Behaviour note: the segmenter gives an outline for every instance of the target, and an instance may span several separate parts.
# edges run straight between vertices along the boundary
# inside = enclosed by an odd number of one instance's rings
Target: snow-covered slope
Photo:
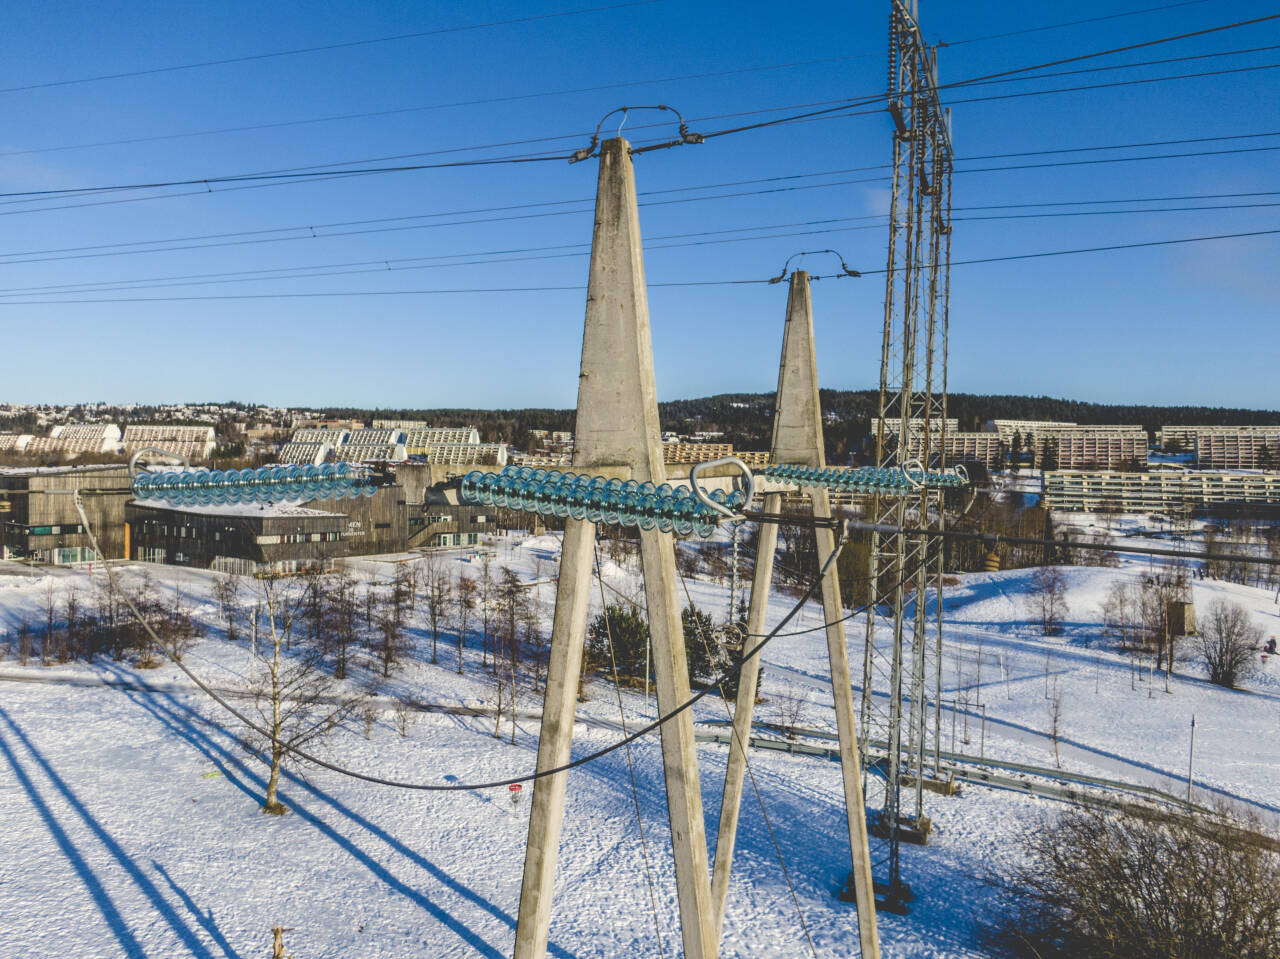
[[[513,939],[529,798],[513,804],[507,791],[418,792],[375,786],[322,770],[288,775],[280,793],[293,812],[282,819],[260,814],[265,768],[239,746],[235,725],[170,665],[144,672],[116,662],[23,668],[11,654],[0,663],[0,956],[253,956],[267,954],[272,925],[286,926],[288,950],[298,957],[509,956]],[[1276,667],[1260,663],[1239,693],[1211,687],[1191,657],[1180,663],[1170,691],[1132,675],[1130,659],[1099,642],[1099,602],[1116,577],[1141,577],[1146,561],[1111,569],[1067,568],[1068,627],[1060,638],[1039,636],[1026,601],[1031,570],[966,575],[946,595],[945,698],[972,688],[968,752],[1052,766],[1045,691],[1056,689],[1063,702],[1060,756],[1065,769],[1184,790],[1190,719],[1195,714],[1197,796],[1238,796],[1259,811],[1280,815],[1280,687]],[[629,957],[680,951],[658,740],[650,736],[631,749],[658,915],[656,929],[624,750],[572,772],[552,931],[552,956]],[[905,847],[903,871],[918,897],[910,916],[881,916],[885,956],[983,956],[980,925],[995,915],[986,871],[1007,855],[1012,832],[1054,808],[1047,801],[968,786],[959,797],[927,799],[936,830],[929,847]],[[759,751],[751,756],[755,780],[819,956],[856,953],[856,917],[833,896],[849,869],[837,765],[818,758]],[[533,769],[539,698],[526,695],[515,744],[493,738],[491,717],[419,713],[403,738],[386,709],[366,738],[361,727],[338,734],[320,748],[334,762],[391,778],[427,782],[499,778]],[[725,956],[789,957],[808,954],[804,933],[755,796],[747,789],[725,935]],[[437,666],[430,664],[426,614],[420,602],[410,629],[419,652],[381,690],[447,706],[483,706],[491,695],[473,635],[458,676],[453,634],[442,636]],[[818,632],[777,638],[766,650],[761,720],[775,719],[776,692],[801,690],[810,700],[808,725],[832,727],[825,640]],[[158,589],[180,591],[207,631],[185,662],[214,685],[234,688],[248,672],[247,640],[229,644],[217,624],[211,573],[148,566]],[[49,592],[89,594],[101,572],[28,570],[0,563],[0,639],[22,619],[36,622]],[[558,542],[545,538],[499,544],[494,559],[530,582],[549,627]],[[580,711],[575,756],[617,740],[621,723],[613,687],[596,681]],[[1268,633],[1280,633],[1274,598],[1262,590],[1197,580],[1197,605],[1223,594],[1246,604]],[[699,748],[708,832],[714,841],[726,747],[707,743]],[[722,618],[727,587],[698,579],[688,584],[695,602]],[[654,715],[655,703],[632,689],[622,695],[628,729]],[[636,592],[636,571],[604,561],[606,582],[625,594]],[[353,562],[361,578],[386,582],[396,557]],[[724,702],[711,695],[695,709],[698,721],[724,720]],[[795,618],[788,631],[822,623],[816,603]],[[861,662],[860,619],[848,624],[851,659]],[[479,572],[458,552],[445,554],[453,572]],[[778,593],[769,612],[776,623],[793,603]],[[144,568],[133,564],[119,573],[136,579]],[[950,715],[944,715],[944,747],[950,745]]]

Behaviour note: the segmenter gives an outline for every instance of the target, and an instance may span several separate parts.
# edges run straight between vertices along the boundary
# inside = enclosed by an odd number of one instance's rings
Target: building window
[[[375,523],[374,526],[375,529],[391,529],[391,523]]]

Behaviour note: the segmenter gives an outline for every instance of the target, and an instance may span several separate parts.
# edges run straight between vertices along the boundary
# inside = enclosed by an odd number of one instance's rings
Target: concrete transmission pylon
[[[858,911],[861,953],[864,959],[878,959],[879,952],[856,721],[837,570],[833,564],[824,577],[821,586],[849,834],[853,885]],[[821,468],[826,467],[815,350],[809,275],[797,270],[791,276],[780,366],[771,449],[771,462]],[[760,666],[758,655],[745,660],[740,675],[718,833],[712,887],[717,940],[722,930],[747,763],[746,747],[751,734],[752,714],[758,689]],[[749,606],[745,647],[750,648],[764,635],[778,533],[777,523],[761,523]],[[836,546],[831,526],[815,527],[818,567],[823,568]],[[832,517],[828,491],[820,487],[810,490],[812,515],[820,520]],[[765,492],[762,512],[777,515],[781,502],[780,492]]]
[[[602,143],[575,430],[574,468],[597,475],[662,483],[666,480],[660,436],[647,299],[631,149],[627,141],[619,137]],[[715,959],[718,946],[711,902],[710,876],[691,711],[686,710],[660,727],[684,955],[689,959]],[[536,769],[554,769],[569,762],[586,626],[596,523],[568,518],[565,526]],[[568,773],[562,772],[537,780],[533,793],[515,946],[515,959],[543,959],[546,953]],[[641,555],[660,715],[668,713],[689,699],[690,690],[677,585],[673,534],[653,529],[640,531]]]
[[[936,50],[923,43],[914,1],[892,0],[889,37],[889,111],[895,123],[892,187],[878,419],[875,437],[876,466],[892,469],[916,458],[928,467],[945,467],[951,185],[952,159],[949,116],[938,100]],[[938,769],[942,632],[942,557],[940,536],[872,532],[860,724],[862,751],[875,739],[887,743],[882,793],[873,813],[874,833],[885,840],[885,856],[875,864],[883,870],[884,907],[904,912],[911,895],[900,874],[899,843],[904,839],[923,842],[931,827],[922,807],[931,732],[934,769]],[[904,529],[911,526],[939,528],[943,525],[942,492],[923,488],[915,497],[871,497],[868,508],[872,523]],[[890,629],[888,637],[878,635],[882,626]],[[927,619],[932,604],[934,630]]]

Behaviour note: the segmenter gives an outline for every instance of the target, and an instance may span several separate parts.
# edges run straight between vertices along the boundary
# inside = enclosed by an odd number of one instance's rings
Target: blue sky
[[[421,259],[589,243],[595,161],[431,170],[248,189],[170,190],[0,203],[0,311],[5,329],[0,400],[12,402],[243,400],[282,404],[417,407],[574,405],[584,290],[35,304],[30,301],[566,286],[585,285],[586,255],[467,265]],[[321,165],[551,137],[548,143],[444,154],[465,159],[534,149],[575,150],[604,113],[622,104],[668,102],[703,130],[744,121],[697,118],[876,94],[884,90],[887,3],[663,2],[190,70],[0,92],[0,193],[188,178]],[[1088,400],[1277,408],[1280,235],[953,268],[950,385],[953,391],[1048,394]],[[1280,191],[1280,149],[1280,136],[998,160],[965,160],[993,154],[1280,132],[1274,69],[956,105],[953,260],[1274,229],[1280,207],[991,220],[969,207]],[[462,26],[603,5],[603,0],[450,3],[229,3],[197,5],[157,2],[28,4],[8,10],[0,45],[8,88]],[[886,213],[887,186],[873,170],[802,179],[810,189],[643,207],[650,282],[768,278],[794,251],[834,246],[854,268],[883,268],[887,231],[882,220],[781,226]],[[1273,3],[1187,3],[1157,11],[989,41],[986,35],[1158,6],[1158,0],[1062,4],[923,0],[919,16],[929,38],[953,44],[940,50],[940,80],[956,80],[1276,13]],[[773,389],[785,300],[782,286],[655,287],[649,291],[657,378],[661,398]],[[637,158],[638,189],[656,192],[888,163],[891,121],[879,114],[777,127]],[[815,314],[823,386],[858,389],[877,383],[883,277],[816,283]],[[1280,49],[976,88],[948,99],[1280,63]],[[1090,67],[1280,45],[1280,19],[1075,65]],[[498,212],[334,228],[327,225],[571,199],[552,216],[441,226]],[[1251,152],[984,173],[975,167],[1244,148]],[[703,239],[840,229],[833,233],[665,248],[662,236],[735,230]],[[1054,208],[1080,210],[1280,202],[1263,197]],[[434,109],[441,104],[665,79],[624,87]],[[247,270],[367,271],[246,281]],[[760,190],[769,184],[653,195],[651,201]],[[635,114],[623,133],[651,137],[656,116]],[[306,123],[294,122],[377,110],[395,115]],[[223,274],[216,283],[192,283],[191,274]],[[264,124],[266,129],[173,137]],[[695,79],[666,79],[805,63]]]

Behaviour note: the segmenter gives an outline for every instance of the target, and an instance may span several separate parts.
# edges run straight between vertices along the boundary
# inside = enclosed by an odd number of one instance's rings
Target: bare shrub
[[[1049,701],[1047,707],[1048,730],[1052,741],[1056,768],[1061,769],[1060,745],[1062,721],[1062,696],[1058,689],[1055,681],[1053,697]]]
[[[1100,607],[1104,635],[1116,641],[1121,649],[1128,649],[1141,641],[1142,633],[1142,615],[1140,591],[1134,586],[1122,580],[1112,583],[1104,600]]]
[[[1089,956],[1098,959],[1261,959],[1280,955],[1280,857],[1275,840],[1260,833],[1256,820],[1234,818],[1226,809],[1188,814],[1133,809],[1121,811],[1081,808],[1025,830],[1020,842],[1023,861],[1001,880],[1009,900],[1008,918],[999,936],[1015,955],[1047,959]]]
[[[777,723],[783,730],[788,739],[795,739],[799,728],[802,727],[807,717],[810,703],[805,691],[789,680],[785,685],[775,688],[772,695],[773,712]]]
[[[1031,591],[1029,598],[1033,613],[1039,620],[1044,636],[1058,636],[1062,631],[1064,617],[1069,610],[1066,598],[1067,582],[1063,572],[1058,566],[1043,566],[1037,568],[1032,575],[1030,583]]]
[[[367,740],[371,739],[372,732],[377,723],[380,712],[378,708],[373,704],[369,704],[359,711],[358,715],[362,725],[364,737]]]
[[[1253,650],[1261,644],[1262,630],[1250,617],[1241,605],[1222,599],[1212,601],[1200,625],[1199,638],[1201,652],[1205,659],[1211,683],[1228,688],[1235,688],[1244,667],[1251,658]]]
[[[406,737],[414,718],[414,708],[412,702],[403,698],[398,698],[393,708],[393,717],[396,729],[401,737]]]

